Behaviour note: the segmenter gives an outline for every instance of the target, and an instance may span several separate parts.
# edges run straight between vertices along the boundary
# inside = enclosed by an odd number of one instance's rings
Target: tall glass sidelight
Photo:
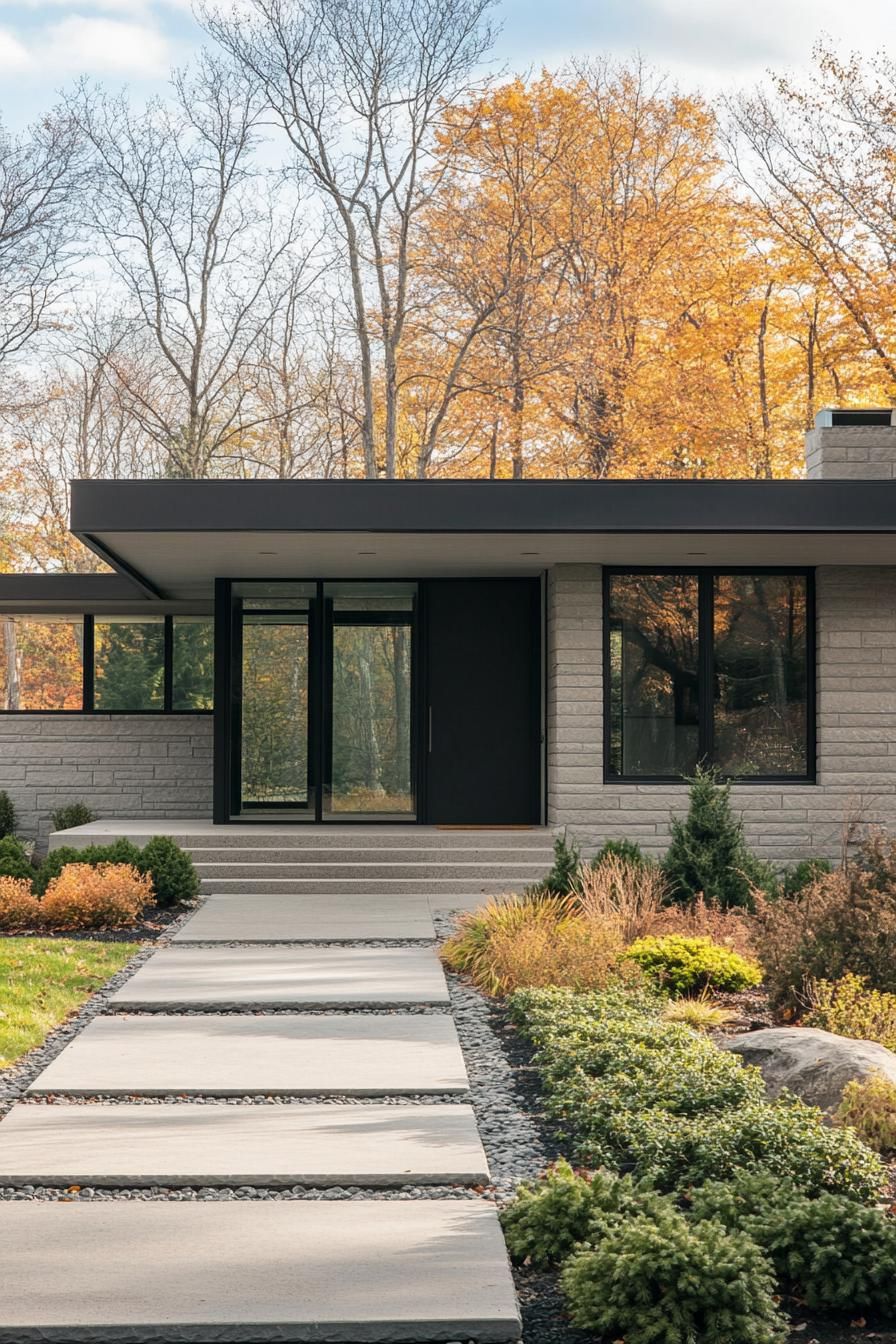
[[[315,819],[315,797],[309,769],[311,680],[310,634],[313,585],[245,583],[233,586],[234,620],[239,659],[236,728],[239,734],[237,808],[239,816],[284,818],[291,814]]]
[[[385,583],[334,583],[325,585],[325,604],[329,631],[329,722],[327,726],[328,758],[324,794],[324,813],[335,818],[357,817],[410,819],[415,810],[412,761],[413,623],[416,594],[415,584]]]

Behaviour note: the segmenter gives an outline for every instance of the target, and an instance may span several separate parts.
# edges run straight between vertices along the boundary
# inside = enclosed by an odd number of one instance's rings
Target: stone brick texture
[[[212,805],[212,715],[166,715],[13,713],[0,715],[0,788],[8,792],[17,810],[19,834],[44,848],[50,828],[50,814],[61,805],[77,801],[85,803],[102,818],[210,818]]]
[[[896,427],[878,426],[821,427],[806,434],[806,471],[809,479],[896,479]]]
[[[896,568],[822,567],[816,571],[817,645],[817,784],[736,785],[732,790],[733,803],[743,817],[749,842],[758,854],[778,864],[813,856],[838,857],[846,827],[884,825],[896,835]],[[668,843],[670,813],[686,810],[686,787],[679,785],[603,783],[601,567],[565,564],[551,571],[548,584],[547,638],[548,820],[553,827],[568,827],[588,852],[609,837],[637,840],[650,854],[661,855]]]

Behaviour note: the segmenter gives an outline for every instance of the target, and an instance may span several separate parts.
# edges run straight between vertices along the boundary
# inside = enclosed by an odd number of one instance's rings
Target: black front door
[[[540,582],[533,579],[431,580],[424,585],[424,659],[426,671],[423,735],[425,786],[425,820],[432,824],[481,825],[527,825],[541,822],[541,623]]]

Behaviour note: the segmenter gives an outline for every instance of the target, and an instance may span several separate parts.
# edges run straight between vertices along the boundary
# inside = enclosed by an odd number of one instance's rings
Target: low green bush
[[[549,1168],[538,1182],[521,1185],[514,1201],[502,1212],[501,1219],[509,1252],[514,1260],[530,1263],[540,1269],[561,1265],[577,1246],[585,1242],[594,1243],[605,1235],[610,1226],[622,1219],[639,1214],[658,1216],[675,1207],[670,1199],[659,1195],[645,1182],[638,1183],[630,1176],[620,1177],[601,1169],[586,1175],[575,1172],[566,1161],[560,1160]]]
[[[8,877],[32,880],[35,874],[35,869],[28,856],[24,845],[10,833],[0,838],[0,877]]]
[[[675,934],[638,938],[625,953],[661,988],[676,996],[707,990],[736,992],[761,982],[762,969],[755,963],[705,937],[692,937]]]
[[[0,790],[0,840],[15,835],[17,820],[15,808],[9,795],[5,790]]]
[[[771,1344],[786,1337],[785,1321],[776,1308],[774,1275],[766,1257],[748,1236],[725,1232],[715,1223],[693,1223],[671,1210],[662,1215],[636,1216],[613,1225],[597,1245],[575,1252],[562,1271],[561,1282],[574,1324],[609,1340],[624,1338],[627,1344]]]
[[[156,901],[161,907],[166,908],[194,899],[200,891],[199,878],[190,856],[169,837],[158,836],[152,838],[142,849],[136,862],[139,871],[151,877]]]
[[[846,1197],[826,1193],[811,1199],[775,1176],[741,1173],[731,1182],[711,1182],[691,1194],[690,1216],[697,1220],[713,1220],[750,1236],[769,1257],[783,1285],[795,1292],[814,1310],[892,1314],[896,1309],[896,1220],[879,1209],[866,1207]]]
[[[627,839],[611,839],[606,840],[593,858],[590,867],[596,867],[607,858],[614,857],[627,864],[642,867],[654,867],[654,861],[646,856],[641,848],[637,843]]]
[[[51,816],[53,831],[60,831],[87,824],[96,820],[96,814],[85,804],[81,802],[76,802],[64,806],[54,811]]]
[[[661,1020],[663,1000],[657,996],[614,989],[583,994],[557,990],[519,991],[510,1000],[510,1016],[535,1047],[534,1062],[540,1074],[548,1112],[571,1136],[578,1159],[590,1165],[632,1170],[637,1177],[649,1177],[660,1191],[675,1191],[710,1180],[725,1179],[751,1166],[764,1169],[811,1195],[829,1191],[872,1203],[881,1190],[885,1172],[880,1159],[849,1130],[828,1127],[820,1111],[795,1099],[767,1102],[760,1074],[686,1026]]]
[[[829,860],[822,858],[815,858],[801,861],[784,871],[780,884],[780,896],[790,899],[798,895],[820,877],[833,872],[833,866]]]
[[[166,837],[154,837],[142,849],[126,839],[119,839],[107,845],[92,845],[82,848],[64,846],[50,851],[35,875],[35,889],[38,895],[43,895],[52,880],[59,876],[65,866],[70,863],[80,863],[95,866],[102,864],[124,864],[151,878],[156,902],[163,907],[177,904],[195,897],[199,890],[199,880],[191,859],[175,842]]]

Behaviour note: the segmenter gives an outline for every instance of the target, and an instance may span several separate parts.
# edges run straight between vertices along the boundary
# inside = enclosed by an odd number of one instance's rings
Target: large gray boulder
[[[864,1080],[877,1073],[896,1084],[896,1054],[876,1042],[846,1038],[820,1029],[793,1027],[765,1029],[734,1037],[724,1043],[724,1047],[739,1055],[745,1063],[757,1066],[761,1071],[769,1096],[773,1099],[786,1089],[828,1113],[837,1110],[846,1084],[853,1080]]]

